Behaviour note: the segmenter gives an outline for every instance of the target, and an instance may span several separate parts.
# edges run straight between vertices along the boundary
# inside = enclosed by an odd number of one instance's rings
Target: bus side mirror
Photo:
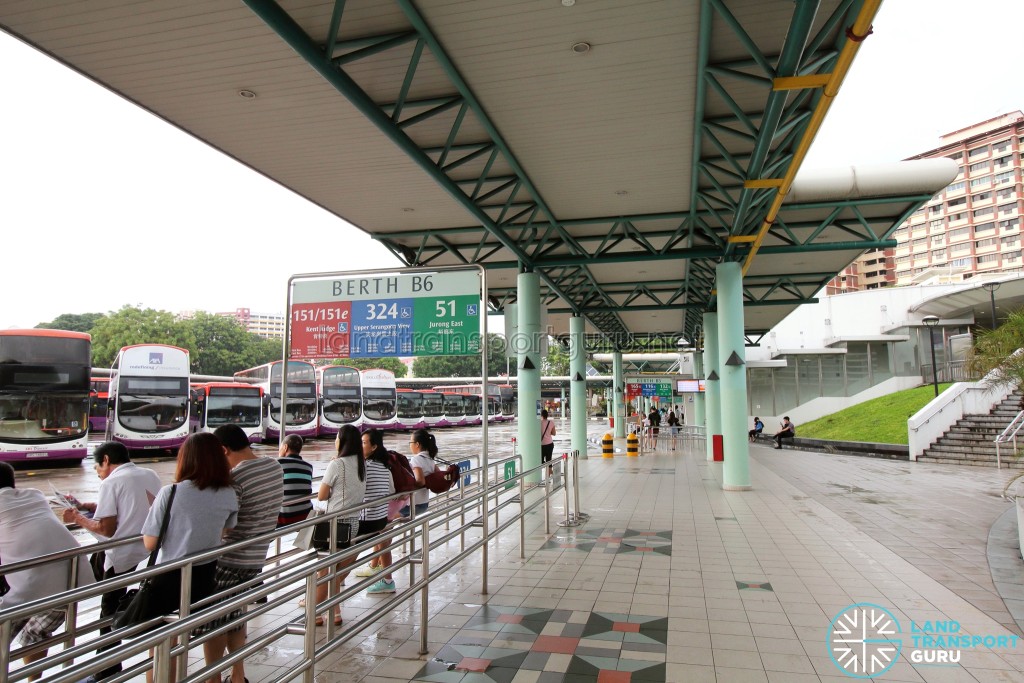
[[[271,400],[269,395],[263,395],[262,399],[262,403],[263,407],[268,407],[270,404]]]
[[[107,403],[107,409],[110,410],[114,410],[115,406],[115,399],[113,398],[108,398]]]

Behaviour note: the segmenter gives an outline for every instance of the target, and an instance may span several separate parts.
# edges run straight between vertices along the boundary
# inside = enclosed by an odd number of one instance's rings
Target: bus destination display
[[[475,354],[480,352],[480,317],[481,313],[480,280],[476,271],[423,274],[409,274],[329,279],[294,282],[291,312],[291,358],[370,358],[374,357]]]

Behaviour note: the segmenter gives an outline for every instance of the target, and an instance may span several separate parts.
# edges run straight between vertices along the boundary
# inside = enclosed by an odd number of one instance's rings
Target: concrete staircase
[[[1013,420],[1021,408],[1021,391],[1016,391],[999,403],[988,415],[967,415],[959,420],[934,444],[925,450],[917,461],[925,462],[992,467],[996,467],[996,449],[994,440]],[[1001,460],[1004,467],[1024,469],[1024,428],[1018,435],[1018,454],[1014,453],[1012,441],[1000,445]]]

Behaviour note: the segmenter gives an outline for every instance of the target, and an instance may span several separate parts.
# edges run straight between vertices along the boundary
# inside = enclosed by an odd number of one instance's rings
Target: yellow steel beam
[[[742,271],[743,276],[747,273],[768,231],[774,222],[796,175],[828,111],[846,76],[863,40],[871,33],[872,23],[883,0],[866,0],[852,27],[847,30],[848,39],[838,57],[835,67],[823,88],[823,92],[813,112],[807,128],[796,149],[792,160],[762,225],[745,260]]]
[[[803,76],[781,77],[773,79],[773,91],[818,88],[825,87],[833,75],[830,73],[823,73]]]

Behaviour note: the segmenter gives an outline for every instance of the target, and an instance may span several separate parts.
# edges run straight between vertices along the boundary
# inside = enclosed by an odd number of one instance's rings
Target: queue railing
[[[285,667],[270,681],[282,683],[298,676],[311,683],[317,661],[390,610],[420,593],[420,650],[427,652],[429,583],[455,568],[475,550],[485,551],[489,541],[515,524],[520,526],[520,557],[525,557],[525,518],[543,505],[545,532],[550,533],[550,499],[567,484],[564,475],[559,484],[546,477],[544,487],[527,488],[526,481],[540,477],[547,464],[523,472],[521,458],[515,455],[466,472],[472,483],[432,499],[429,512],[418,516],[410,505],[410,518],[396,522],[380,535],[357,537],[349,549],[332,554],[293,548],[272,553],[261,576],[193,604],[189,593],[192,567],[212,561],[228,551],[250,545],[270,542],[280,549],[282,539],[318,522],[357,515],[360,510],[409,493],[396,494],[293,524],[263,535],[92,584],[0,612],[0,683],[15,682],[44,674],[44,683],[72,683],[121,661],[127,664],[121,673],[105,679],[105,683],[122,683],[151,670],[157,683],[170,681],[171,661],[177,661],[178,680],[199,683],[290,634],[303,636],[303,657]],[[107,592],[177,568],[182,571],[182,591],[178,613],[82,640],[111,621],[105,618],[81,624],[78,606]],[[391,565],[391,573],[408,568],[410,585],[355,621],[336,626],[330,617],[334,608],[380,578],[371,576],[338,592],[333,587],[339,564],[349,559],[369,560],[406,545],[410,551]],[[305,597],[305,608],[301,616],[251,637],[244,647],[213,663],[185,675],[189,650],[290,603],[298,597]],[[68,610],[65,631],[36,646],[11,650],[10,641],[14,622],[51,609]],[[0,565],[0,574],[8,574],[55,561],[69,561],[72,582],[86,554],[136,541],[138,537],[78,548],[11,565]],[[190,634],[194,628],[243,608],[242,617],[196,637]],[[19,668],[11,669],[13,660],[58,646],[60,650]],[[327,638],[317,646],[315,618],[324,613]],[[488,592],[487,561],[482,562],[481,591]],[[317,604],[317,587],[326,582],[328,598]],[[459,550],[453,554],[447,544],[459,537]],[[123,641],[116,649],[97,652],[100,647]],[[562,460],[552,464],[560,474],[568,461]],[[511,461],[518,465],[513,473],[505,466]],[[152,660],[143,655],[152,649]]]

